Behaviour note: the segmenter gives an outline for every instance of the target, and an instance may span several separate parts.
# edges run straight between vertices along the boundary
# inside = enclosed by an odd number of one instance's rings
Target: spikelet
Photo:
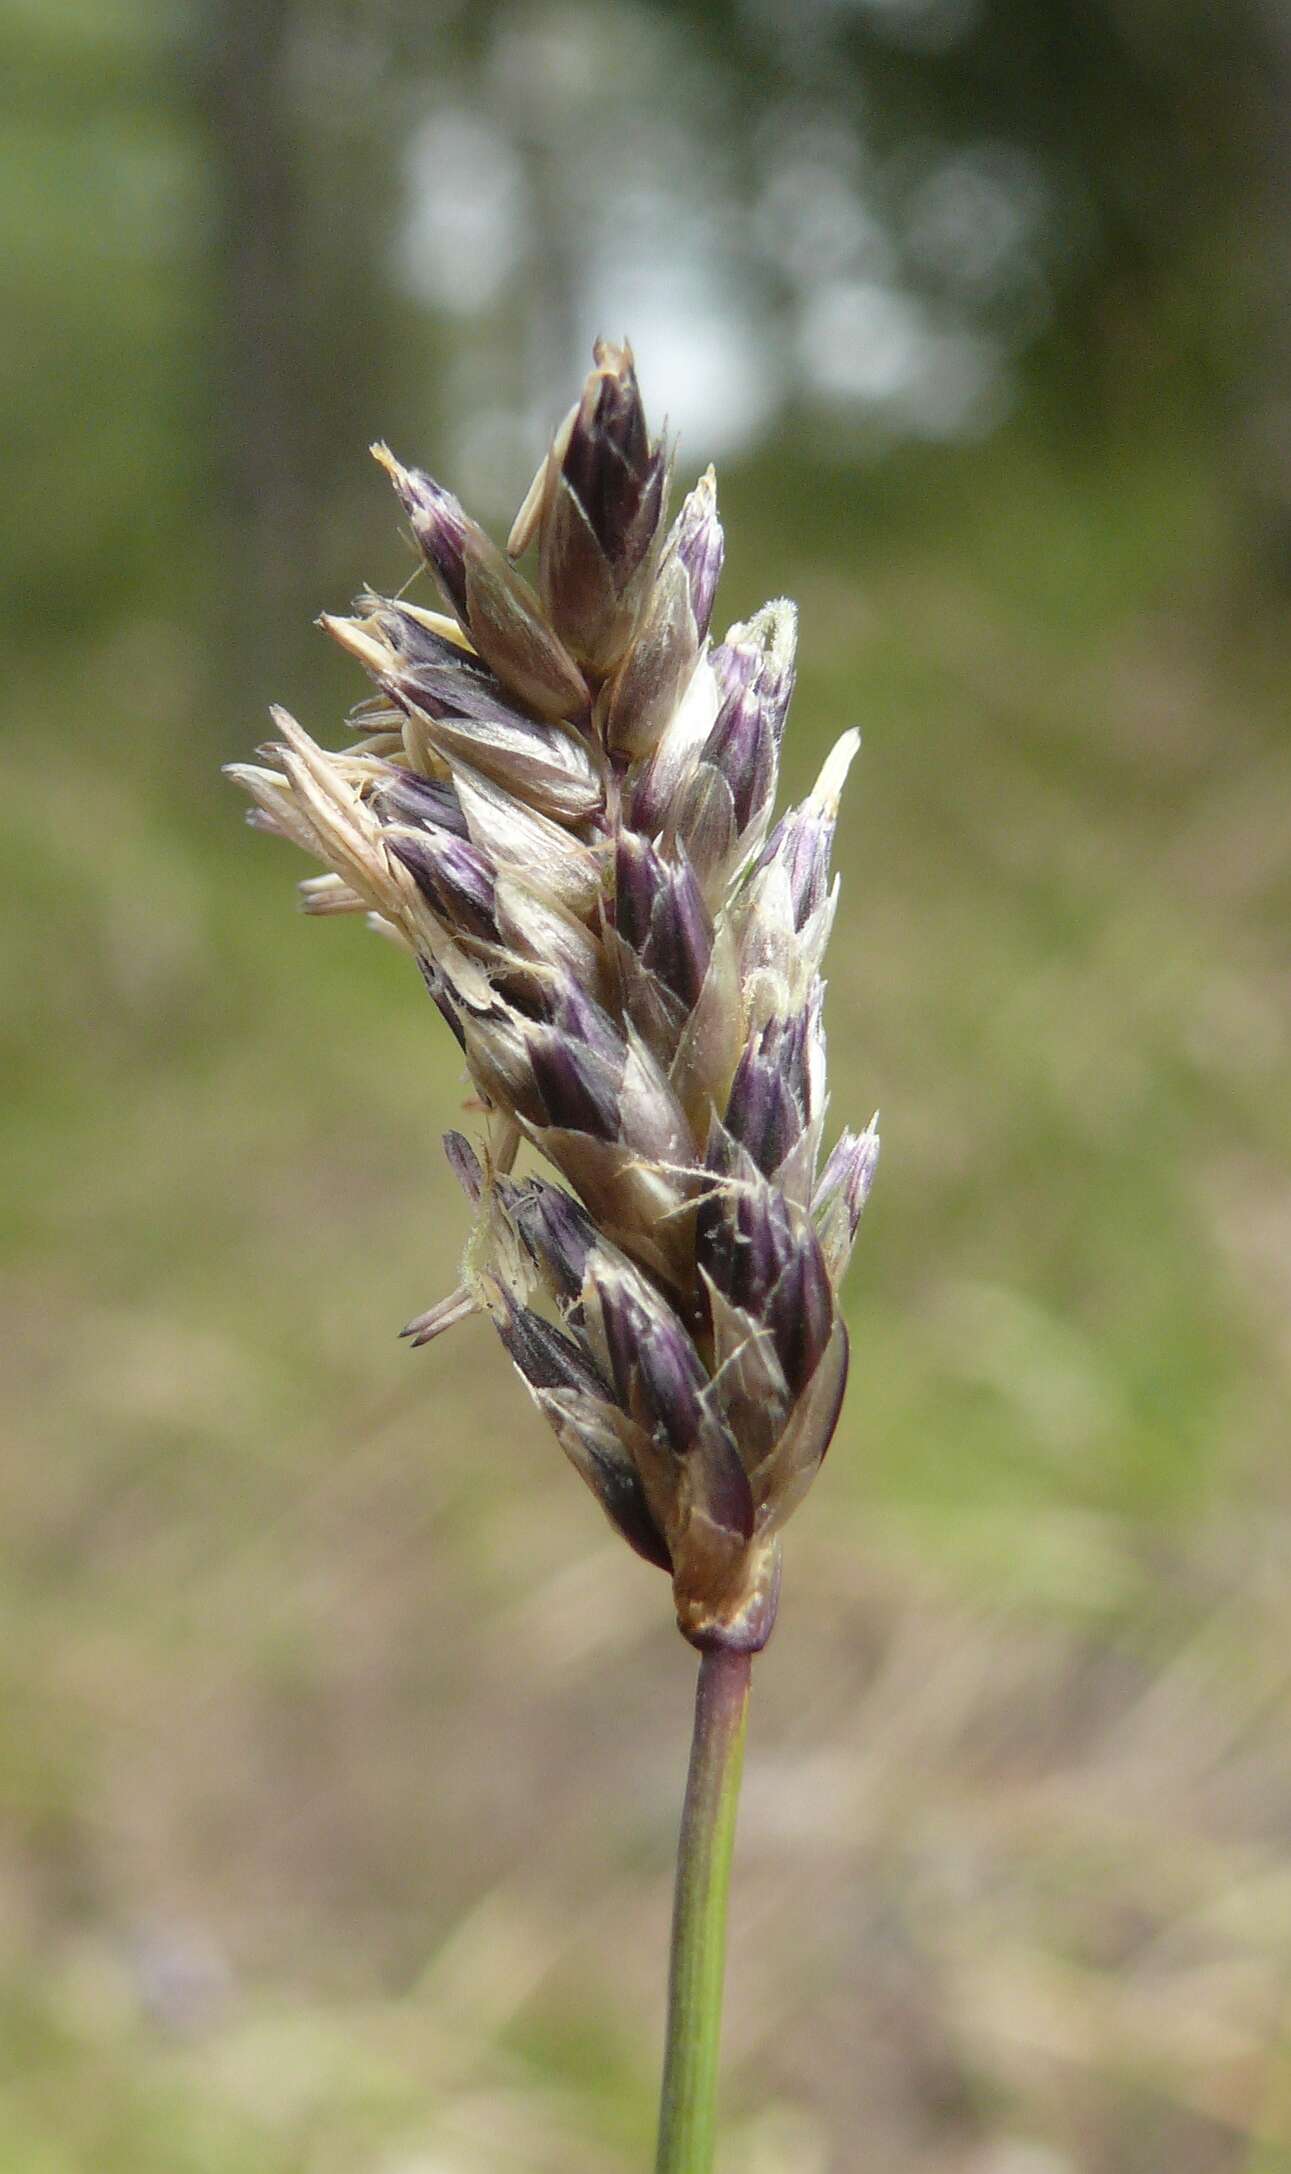
[[[424,1344],[474,1309],[486,1310],[533,1398],[624,1539],[672,1576],[679,1626],[695,1645],[759,1649],[775,1621],[781,1527],[813,1479],[838,1419],[848,1344],[836,1297],[877,1160],[877,1133],[844,1133],[818,1175],[826,1096],[820,963],[838,897],[828,869],[839,794],[858,739],[844,734],[807,799],[770,829],[785,718],[793,686],[797,615],[782,599],[712,645],[708,627],[724,550],[711,469],[664,530],[669,456],[648,434],[629,348],[598,343],[593,371],[540,468],[503,554],[440,485],[376,447],[447,610],[364,596],[352,617],[321,622],[375,683],[349,751],[327,755],[283,711],[261,764],[230,767],[255,804],[251,821],[306,848],[329,870],[301,886],[308,912],[363,912],[410,951],[461,1049],[485,1118],[478,1148],[452,1132],[446,1149],[475,1215],[459,1288],[404,1332]],[[525,1141],[560,1178],[512,1175]],[[534,547],[536,587],[513,563]]]

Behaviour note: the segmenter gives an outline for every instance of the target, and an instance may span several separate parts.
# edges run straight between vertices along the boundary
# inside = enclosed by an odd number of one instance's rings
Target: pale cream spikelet
[[[826,1097],[820,963],[838,897],[828,869],[839,794],[858,739],[844,734],[807,799],[771,826],[796,647],[796,612],[782,599],[712,644],[708,627],[724,549],[710,470],[664,528],[670,456],[648,433],[629,348],[601,343],[582,395],[557,433],[502,553],[442,486],[376,447],[448,611],[366,595],[352,617],[321,621],[374,681],[347,751],[327,754],[282,710],[260,763],[229,769],[255,802],[251,821],[314,854],[328,871],[301,886],[310,913],[363,912],[410,951],[460,1046],[484,1118],[476,1147],[454,1132],[445,1144],[475,1214],[459,1289],[408,1327],[420,1344],[482,1308],[570,1458],[630,1545],[671,1574],[680,1628],[697,1646],[761,1647],[775,1619],[781,1527],[817,1471],[839,1415],[848,1347],[837,1295],[877,1160],[878,1134],[845,1132],[819,1170]],[[526,1142],[560,1179],[512,1174]],[[513,562],[534,552],[532,582]]]

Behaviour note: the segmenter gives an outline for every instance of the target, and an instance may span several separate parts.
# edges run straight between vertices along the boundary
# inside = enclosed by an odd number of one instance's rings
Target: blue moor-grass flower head
[[[848,1363],[837,1294],[877,1159],[877,1133],[845,1133],[818,1172],[826,1102],[821,963],[838,896],[828,870],[839,794],[858,741],[845,733],[806,800],[770,828],[797,642],[794,606],[780,599],[712,645],[708,629],[724,549],[710,470],[664,529],[671,456],[648,432],[629,347],[598,342],[594,368],[542,464],[503,553],[440,484],[375,447],[449,613],[371,596],[324,626],[368,671],[377,693],[354,713],[351,745],[327,754],[282,710],[263,764],[230,767],[254,801],[253,822],[302,846],[329,870],[302,886],[309,912],[364,912],[408,949],[459,1045],[483,1116],[475,1144],[454,1131],[445,1144],[474,1216],[459,1289],[409,1327],[420,1343],[482,1309],[569,1457],[629,1545],[671,1574],[680,1628],[698,1646],[757,1650],[774,1624],[782,1527],[816,1473],[837,1421]],[[526,1146],[560,1178],[514,1173]],[[514,563],[532,552],[536,586]]]

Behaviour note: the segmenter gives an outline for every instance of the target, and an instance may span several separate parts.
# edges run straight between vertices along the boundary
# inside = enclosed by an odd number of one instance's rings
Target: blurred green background
[[[217,765],[248,754],[276,697],[327,740],[362,687],[310,620],[412,570],[367,442],[384,435],[503,526],[601,331],[632,336],[651,413],[681,431],[680,477],[718,459],[729,548],[724,621],[785,589],[802,604],[802,673],[785,758],[792,793],[847,724],[866,736],[842,826],[830,1007],[835,1122],[883,1111],[884,1162],[848,1287],[855,1371],[838,1443],[791,1536],[780,1632],[759,1665],[731,1944],[724,2174],[1271,2174],[1291,2166],[1291,1485],[1285,1416],[1291,1376],[1291,740],[1291,13],[1284,0],[746,0],[726,6],[407,0],[0,0],[4,620],[5,1176],[0,1763],[0,2171],[16,2174],[627,2174],[649,2163],[670,1883],[692,1678],[661,1580],[612,1540],[480,1324],[411,1357],[394,1332],[452,1282],[465,1216],[437,1146],[463,1095],[453,1049],[405,962],[357,928],[298,917],[288,852],[249,835]]]

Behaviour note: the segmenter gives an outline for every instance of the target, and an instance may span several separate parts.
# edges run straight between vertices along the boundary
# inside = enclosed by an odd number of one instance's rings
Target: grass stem
[[[727,1901],[742,1767],[752,1656],[716,1648],[700,1655],[693,1738],[679,1842],[670,1965],[667,2030],[655,2174],[711,2174],[715,2147],[716,2095],[725,1957]]]

